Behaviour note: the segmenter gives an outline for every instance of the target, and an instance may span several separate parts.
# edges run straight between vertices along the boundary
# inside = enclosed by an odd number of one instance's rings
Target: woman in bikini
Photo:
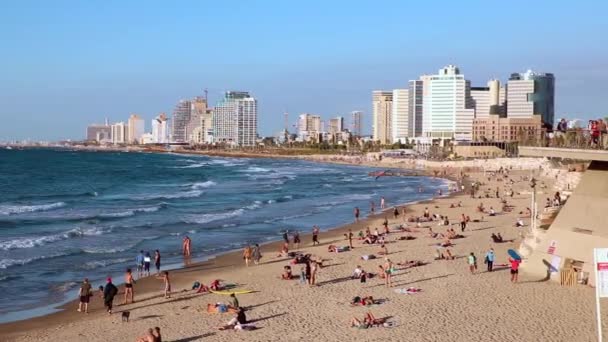
[[[169,273],[168,271],[164,271],[163,273],[163,277],[158,278],[163,280],[165,285],[164,292],[165,299],[169,299],[170,298],[171,290],[171,285],[169,277]]]
[[[385,283],[387,287],[392,287],[392,275],[394,271],[394,266],[392,262],[389,258],[386,258],[385,260],[384,269],[385,275],[386,273]]]
[[[134,303],[134,291],[133,286],[135,282],[134,278],[133,278],[131,269],[130,268],[126,270],[125,277],[125,291],[124,300],[123,304],[128,304],[130,298],[131,303]]]
[[[250,261],[252,257],[252,250],[250,246],[248,244],[244,249],[243,253],[243,257],[248,268]]]

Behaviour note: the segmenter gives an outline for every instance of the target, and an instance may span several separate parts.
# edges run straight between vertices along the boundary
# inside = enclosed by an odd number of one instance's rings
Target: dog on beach
[[[122,314],[122,322],[129,322],[130,312],[128,311],[123,311]]]

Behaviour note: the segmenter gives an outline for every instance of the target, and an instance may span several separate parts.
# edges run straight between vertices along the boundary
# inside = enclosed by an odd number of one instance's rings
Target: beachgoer
[[[252,250],[250,246],[248,244],[244,249],[243,254],[243,258],[245,261],[246,266],[248,267],[251,259],[252,257]]]
[[[185,236],[185,238],[183,240],[183,246],[182,244],[183,251],[183,255],[187,257],[189,257],[191,254],[191,239],[188,237],[190,236]]]
[[[159,250],[155,250],[154,260],[156,271],[156,275],[158,275],[160,274],[161,264],[161,256]]]
[[[384,233],[386,234],[389,234],[389,226],[388,219],[386,216],[383,222],[384,229]]]
[[[76,311],[81,312],[88,313],[88,304],[92,295],[92,287],[88,280],[88,278],[84,278],[84,280],[79,290],[79,303],[78,310]]]
[[[477,269],[477,261],[475,256],[473,252],[471,252],[467,259],[468,259],[468,263],[471,274],[474,274]]]
[[[396,207],[395,207],[393,212],[394,216],[394,219],[397,219],[399,215],[399,209]]]
[[[380,207],[381,209],[385,209],[385,198],[383,197],[381,197],[380,202]]]
[[[313,246],[320,243],[318,239],[318,237],[320,229],[315,225],[312,230],[312,238]]]
[[[171,294],[171,285],[168,271],[164,271],[162,277],[156,277],[164,281],[164,295],[165,299],[169,299]]]
[[[521,260],[509,258],[510,259],[508,259],[511,265],[510,268],[511,278],[511,282],[516,283],[518,280],[518,271]]]
[[[287,230],[285,230],[282,235],[283,239],[285,243],[289,244],[289,236],[288,238],[289,231]]]
[[[150,328],[149,328],[145,334],[137,339],[136,342],[154,342],[159,341],[161,340],[157,340],[155,335],[154,334],[154,329]]]
[[[463,213],[461,217],[461,232],[464,232],[466,228],[467,222],[465,214]]]
[[[136,263],[138,278],[140,278],[143,276],[144,260],[144,251],[140,249],[140,253],[136,256]]]
[[[231,293],[230,296],[230,300],[229,304],[232,308],[236,309],[240,308],[239,302],[237,298],[236,297],[235,293]]]
[[[317,274],[319,266],[318,266],[317,262],[313,260],[311,263],[310,272],[310,277],[309,284],[312,286],[316,286]]]
[[[219,330],[233,329],[235,326],[247,324],[247,319],[244,310],[240,307],[235,314],[235,315],[227,324],[227,325],[220,327]]]
[[[131,303],[134,303],[134,291],[133,286],[135,282],[133,278],[132,272],[130,268],[129,267],[126,271],[125,276],[125,291],[123,305],[128,304],[130,298]]]
[[[492,272],[493,270],[493,265],[495,258],[495,256],[493,248],[489,248],[491,249],[486,253],[485,261],[487,265],[487,270],[488,272]]]
[[[261,253],[260,248],[258,244],[255,244],[252,251],[252,259],[253,257],[254,264],[258,265],[262,256]]]
[[[345,234],[347,238],[349,241],[349,245],[350,249],[354,249],[352,241],[354,234],[353,234],[351,229],[349,228],[348,232],[349,233]]]
[[[301,243],[299,233],[300,232],[296,231],[293,234],[293,242],[295,246],[296,250],[299,249],[300,241]]]
[[[110,315],[112,312],[114,296],[118,293],[118,289],[116,287],[112,282],[112,278],[107,278],[107,283],[105,287],[104,288],[103,294],[104,298],[104,305],[107,309],[107,311]]]
[[[151,254],[148,252],[147,251],[144,257],[144,274],[145,276],[149,276],[150,274]]]
[[[300,269],[300,274],[299,283],[301,284],[305,284],[307,283],[306,268],[307,267],[303,266]]]
[[[371,201],[370,204],[370,212],[372,216],[375,212],[375,205],[374,201]]]
[[[388,287],[392,287],[392,275],[394,272],[394,266],[392,262],[389,258],[385,258],[384,271],[386,275],[385,282],[386,286]]]
[[[355,207],[354,210],[355,222],[358,222],[359,220],[360,211],[358,207]]]

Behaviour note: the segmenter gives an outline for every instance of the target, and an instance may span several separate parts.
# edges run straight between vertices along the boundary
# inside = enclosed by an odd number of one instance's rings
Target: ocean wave
[[[196,224],[202,224],[214,221],[226,219],[242,215],[246,211],[243,209],[239,209],[228,212],[211,214],[192,215],[185,219],[185,223]]]
[[[246,209],[253,210],[258,208],[261,207],[262,203],[261,201],[255,201],[254,203],[248,206],[244,207]]]
[[[88,236],[94,236],[101,235],[111,230],[109,229],[102,229],[94,227],[92,228],[77,228],[57,234],[37,237],[27,237],[9,240],[0,242],[0,250],[9,251],[7,250],[19,249],[32,248],[59,241],[72,238]]]
[[[136,196],[131,197],[128,199],[137,200],[143,200],[166,199],[170,199],[189,198],[193,198],[201,196],[204,192],[200,190],[191,190],[189,191],[184,191],[176,193],[170,194],[152,194]]]
[[[192,184],[191,187],[191,188],[195,190],[205,188],[207,188],[218,184],[212,181],[206,181],[204,182],[197,182]]]
[[[263,167],[250,166],[250,167],[244,170],[241,171],[244,172],[248,172],[259,173],[268,172],[272,171],[270,169],[262,168]]]
[[[67,204],[64,202],[58,202],[54,203],[35,205],[0,205],[0,215],[11,215],[23,213],[42,211],[46,211],[56,209],[64,206]]]
[[[89,270],[105,267],[112,265],[125,263],[134,259],[130,258],[118,258],[120,259],[99,260],[87,262],[83,264],[80,268],[82,269]]]
[[[73,255],[73,253],[62,253],[45,256],[41,256],[29,258],[21,259],[0,259],[0,269],[6,269],[10,267],[17,266],[22,266],[36,261],[66,256]]]
[[[170,168],[183,169],[198,168],[203,167],[208,165],[210,164],[206,163],[202,162],[204,163],[196,163],[183,166],[176,166]]]
[[[99,217],[104,218],[116,218],[133,216],[137,213],[139,212],[146,213],[155,212],[161,209],[161,205],[153,207],[148,207],[132,209],[125,211],[122,212],[104,213],[99,214]]]
[[[51,291],[59,292],[64,293],[62,292],[66,292],[78,286],[80,284],[79,283],[71,281],[67,282],[66,282],[53,285],[50,288]]]

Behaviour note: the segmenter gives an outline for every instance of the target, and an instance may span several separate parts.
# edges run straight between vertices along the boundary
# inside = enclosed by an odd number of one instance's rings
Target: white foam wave
[[[261,207],[262,203],[261,201],[255,201],[254,203],[250,205],[245,207],[245,209],[253,210],[258,208]]]
[[[22,266],[38,260],[47,259],[64,256],[68,255],[70,254],[55,254],[53,255],[45,256],[41,256],[23,259],[1,259],[0,262],[0,269],[6,269],[12,266]]]
[[[198,224],[202,224],[214,221],[226,219],[239,216],[243,214],[245,210],[243,209],[238,209],[233,211],[222,213],[209,214],[193,215],[185,219],[185,223]]]
[[[0,205],[0,215],[11,215],[30,212],[45,211],[56,209],[62,207],[67,204],[63,202],[57,202],[55,203],[36,205]]]
[[[212,181],[204,181],[206,182],[201,182],[193,183],[191,186],[192,189],[198,189],[207,188],[215,185],[218,184]]]
[[[169,199],[188,198],[192,198],[201,196],[204,192],[200,190],[191,190],[189,191],[185,191],[172,194],[152,194],[132,197],[131,199],[138,200],[143,200],[164,199]]]
[[[271,170],[265,168],[252,166],[248,168],[242,171],[245,172],[250,172],[257,173],[266,172],[270,172]]]
[[[105,260],[100,260],[87,262],[80,267],[83,269],[90,270],[98,268],[110,266],[111,265],[125,263],[132,260],[133,259],[127,258],[121,258],[117,259]]]
[[[133,216],[138,212],[155,212],[159,210],[160,210],[161,206],[157,206],[153,207],[148,207],[132,209],[122,212],[107,213],[103,213],[98,216],[102,217],[111,218],[116,218]]]
[[[72,238],[88,236],[96,236],[101,235],[109,231],[108,229],[103,229],[92,227],[94,228],[77,228],[58,234],[35,237],[13,239],[0,242],[0,250],[4,250],[6,251],[16,249],[32,248],[59,241]]]

